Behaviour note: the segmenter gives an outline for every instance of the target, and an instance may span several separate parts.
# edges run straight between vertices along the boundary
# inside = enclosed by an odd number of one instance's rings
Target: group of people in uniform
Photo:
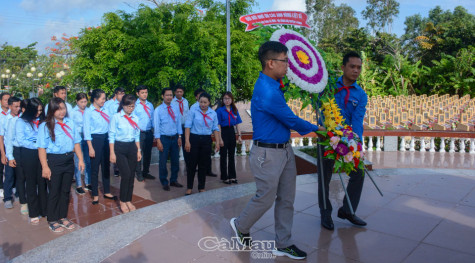
[[[185,88],[179,85],[161,90],[162,103],[156,109],[148,99],[148,86],[141,85],[136,88],[135,94],[125,94],[124,88],[116,88],[112,98],[106,102],[106,93],[100,89],[94,89],[88,94],[79,92],[76,96],[76,104],[74,108],[66,101],[66,87],[55,86],[53,96],[45,107],[39,98],[21,99],[6,93],[1,93],[0,135],[2,170],[1,183],[5,209],[12,209],[15,195],[19,201],[21,214],[28,215],[31,224],[38,225],[41,217],[46,217],[50,230],[56,233],[76,227],[67,217],[71,187],[76,182],[76,192],[81,195],[90,192],[93,205],[98,205],[100,189],[104,199],[118,200],[123,214],[136,210],[132,200],[135,178],[141,183],[145,179],[152,180],[157,178],[150,174],[151,153],[155,141],[159,154],[159,180],[164,191],[171,191],[170,187],[183,188],[178,181],[180,146],[183,150],[187,180],[185,196],[192,194],[196,171],[198,175],[198,192],[205,191],[206,176],[216,176],[211,170],[212,140],[214,134],[215,150],[221,152],[221,178],[224,184],[237,183],[234,156],[237,140],[242,140],[239,125],[242,122],[231,92],[224,93],[216,110],[211,107],[212,97],[200,88],[194,94],[197,102],[190,107],[185,97]],[[118,197],[111,194],[111,162],[114,168],[114,175],[120,176],[120,188]],[[103,187],[99,188],[99,168]],[[171,177],[166,166],[170,159]]]

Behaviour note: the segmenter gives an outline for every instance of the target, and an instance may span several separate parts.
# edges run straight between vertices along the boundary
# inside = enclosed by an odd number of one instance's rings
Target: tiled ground
[[[475,204],[474,177],[406,169],[396,170],[376,170],[389,172],[377,177],[378,183],[386,195],[381,199],[370,182],[366,182],[358,215],[366,219],[370,225],[364,229],[352,227],[334,216],[336,230],[332,232],[321,229],[316,196],[316,184],[299,185],[295,205],[296,211],[293,234],[297,244],[309,252],[308,262],[351,262],[355,261],[372,262],[474,262],[475,237]],[[204,252],[197,247],[197,240],[206,235],[229,238],[231,234],[227,221],[238,214],[251,196],[247,196],[202,209],[178,218],[151,232],[114,254],[105,261],[122,262],[187,262],[195,260],[199,262],[254,262],[250,252]],[[10,259],[47,242],[70,232],[55,234],[48,230],[45,219],[37,226],[28,225],[28,218],[19,214],[18,202],[15,208],[9,211],[0,206],[0,262]],[[407,152],[403,153],[371,152],[366,154],[373,163],[373,169],[404,167],[427,168],[475,169],[475,155],[463,154]],[[100,204],[92,207],[89,195],[79,196],[72,192],[69,217],[81,228],[120,214],[117,203],[100,198]],[[170,192],[163,191],[158,179],[135,183],[133,203],[139,208],[183,196],[185,189],[172,188]],[[253,228],[253,237],[258,240],[273,239],[273,213],[270,209]],[[254,181],[249,171],[246,157],[237,157],[236,166],[240,184]],[[339,181],[333,181],[331,195],[335,208],[344,196]],[[207,177],[207,190],[228,186],[217,178]],[[300,174],[311,173],[317,169],[306,166],[304,160],[298,160],[297,165]],[[113,194],[118,194],[119,178],[112,178]],[[219,159],[213,159],[213,171],[219,174]],[[182,169],[179,174],[179,182],[186,184]],[[158,175],[157,166],[152,166],[152,175]]]
[[[308,253],[308,262],[475,262],[475,176],[450,174],[441,170],[437,172],[420,169],[411,169],[378,171],[375,179],[384,193],[384,198],[379,195],[369,180],[365,182],[360,207],[356,213],[368,222],[367,228],[354,227],[350,224],[336,217],[336,208],[340,206],[344,194],[339,180],[332,180],[331,185],[331,199],[334,209],[335,231],[329,231],[321,227],[316,192],[318,184],[312,183],[298,186],[295,204],[294,224],[292,232],[296,245]],[[252,196],[247,196],[204,208],[178,218],[149,233],[107,258],[104,262],[285,262],[293,260],[285,258],[268,259],[264,261],[256,258],[257,254],[246,251],[203,251],[198,244],[201,238],[209,236],[229,240],[233,233],[229,225],[229,219],[238,215]],[[251,231],[254,240],[274,240],[273,209],[270,209],[256,224]]]

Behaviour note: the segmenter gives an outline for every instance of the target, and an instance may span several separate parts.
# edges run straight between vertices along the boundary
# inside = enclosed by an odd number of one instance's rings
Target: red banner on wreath
[[[260,27],[259,23],[264,26],[281,24],[282,25],[289,25],[300,26],[310,28],[310,27],[307,23],[307,16],[305,13],[297,11],[273,11],[271,12],[265,12],[241,16],[240,19],[241,22],[247,24],[246,31],[250,31]]]

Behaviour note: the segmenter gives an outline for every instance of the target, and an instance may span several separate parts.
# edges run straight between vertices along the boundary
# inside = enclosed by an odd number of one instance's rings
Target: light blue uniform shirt
[[[111,120],[109,134],[109,143],[115,143],[115,141],[126,142],[140,142],[140,129],[134,128],[131,124],[125,117],[125,113],[122,109],[119,113],[114,114]],[[130,117],[138,126],[138,118],[133,112]]]
[[[49,130],[44,122],[39,126],[38,135],[38,148],[44,148],[48,154],[63,154],[71,152],[74,150],[74,144],[77,144],[81,142],[81,138],[77,129],[76,128],[73,120],[67,117],[63,118],[63,123],[69,127],[63,126],[72,138],[69,137],[58,122],[59,121],[55,120],[54,132],[55,136],[55,141],[53,142],[51,138]]]
[[[5,128],[6,122],[7,117],[11,115],[9,110],[6,112],[2,110],[1,109],[0,116],[0,136],[3,136],[5,132]]]
[[[71,117],[71,115],[70,115],[73,110],[72,105],[67,102],[65,102],[67,110],[67,117]],[[48,112],[48,108],[49,104],[47,104],[45,108],[45,116],[46,116]]]
[[[189,111],[189,103],[187,99],[183,97],[182,96],[183,110],[183,114],[181,114],[181,111],[179,111],[181,116],[181,122],[183,125],[186,121],[186,117]],[[177,98],[175,96],[172,101],[172,104],[176,104],[179,109],[179,103]]]
[[[176,104],[171,104],[172,109],[175,117],[175,121],[173,120],[168,111],[168,106],[164,103],[163,103],[155,109],[154,116],[154,137],[159,139],[161,135],[169,136],[173,136],[177,134],[183,134],[179,109]]]
[[[22,147],[30,149],[37,149],[37,147],[38,128],[35,124],[26,122],[22,119],[20,118],[15,124],[16,139],[20,147]]]
[[[82,134],[84,133],[83,129],[84,123],[84,119],[86,115],[86,112],[90,112],[91,110],[90,108],[86,107],[84,111],[82,113],[77,105],[73,108],[71,115],[71,117],[75,124],[76,128],[80,134]]]
[[[152,129],[153,125],[152,121],[154,109],[153,104],[148,101],[145,102],[145,106],[147,107],[148,112],[150,115],[150,117],[147,113],[143,104],[140,103],[140,99],[138,99],[135,105],[135,109],[133,113],[137,116],[139,120],[138,125],[141,131],[148,131]]]
[[[106,134],[109,130],[109,122],[106,121],[103,117],[96,109],[92,104],[89,108],[90,110],[85,112],[83,128],[84,134],[84,140],[88,140],[91,141],[92,139],[92,134]],[[111,117],[112,117],[107,110],[104,110],[104,107],[100,109],[108,116],[110,122]]]
[[[8,160],[14,160],[13,153],[13,146],[17,147],[21,146],[17,143],[15,129],[15,124],[19,117],[17,116],[13,117],[11,114],[7,116],[5,123],[6,123],[5,128],[4,140],[6,152],[6,157],[7,155]]]
[[[111,100],[106,101],[103,107],[108,113],[111,117],[115,114],[118,113],[118,110],[120,102],[118,100],[114,99],[109,99]]]
[[[196,102],[190,107],[190,111],[195,110],[193,109],[199,108],[199,102],[198,101]]]
[[[202,112],[199,106],[197,107],[191,108],[188,114],[187,119],[185,124],[185,128],[191,128],[190,131],[191,133],[199,135],[211,135],[213,131],[219,131],[218,124],[218,120],[217,115],[215,111],[209,107],[205,114],[211,118],[206,118],[207,127],[205,123],[203,116],[201,113]]]

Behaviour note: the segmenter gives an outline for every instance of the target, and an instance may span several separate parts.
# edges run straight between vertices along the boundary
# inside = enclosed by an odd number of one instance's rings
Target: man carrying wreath
[[[363,140],[363,121],[366,110],[367,100],[367,96],[365,92],[356,82],[361,72],[362,66],[362,60],[358,53],[354,52],[349,52],[344,56],[342,68],[343,74],[336,82],[337,92],[335,95],[335,100],[346,123],[351,126],[354,132]],[[318,179],[319,184],[318,191],[319,206],[321,215],[321,225],[328,230],[334,230],[334,225],[331,217],[332,207],[329,198],[329,185],[334,168],[335,160],[323,158],[323,175],[325,191],[325,196],[323,197],[321,181],[323,181],[319,172]],[[350,178],[347,188],[347,192],[353,209],[356,210],[359,203],[364,180],[363,169],[357,169],[349,174]],[[348,205],[346,197],[343,201],[343,205],[338,211],[338,217],[342,219],[347,219],[352,223],[359,226],[365,226],[366,222],[350,212],[351,210]],[[324,152],[323,146],[319,144],[318,147],[322,147],[320,152]],[[324,203],[326,201],[326,210]]]
[[[275,202],[275,242],[276,248],[272,254],[279,256],[287,256],[294,259],[305,259],[306,253],[295,246],[291,238],[291,231],[293,222],[295,191],[296,193],[296,167],[294,153],[291,146],[288,142],[290,138],[290,128],[303,135],[319,130],[318,126],[301,119],[293,113],[286,103],[281,86],[281,80],[286,75],[288,68],[288,49],[284,44],[274,41],[268,41],[261,46],[258,53],[259,59],[262,65],[262,70],[255,85],[251,103],[251,109],[254,145],[250,153],[250,169],[255,178],[257,190],[255,195],[237,218],[232,218],[230,223],[240,244],[244,246],[251,246],[250,229]]]

